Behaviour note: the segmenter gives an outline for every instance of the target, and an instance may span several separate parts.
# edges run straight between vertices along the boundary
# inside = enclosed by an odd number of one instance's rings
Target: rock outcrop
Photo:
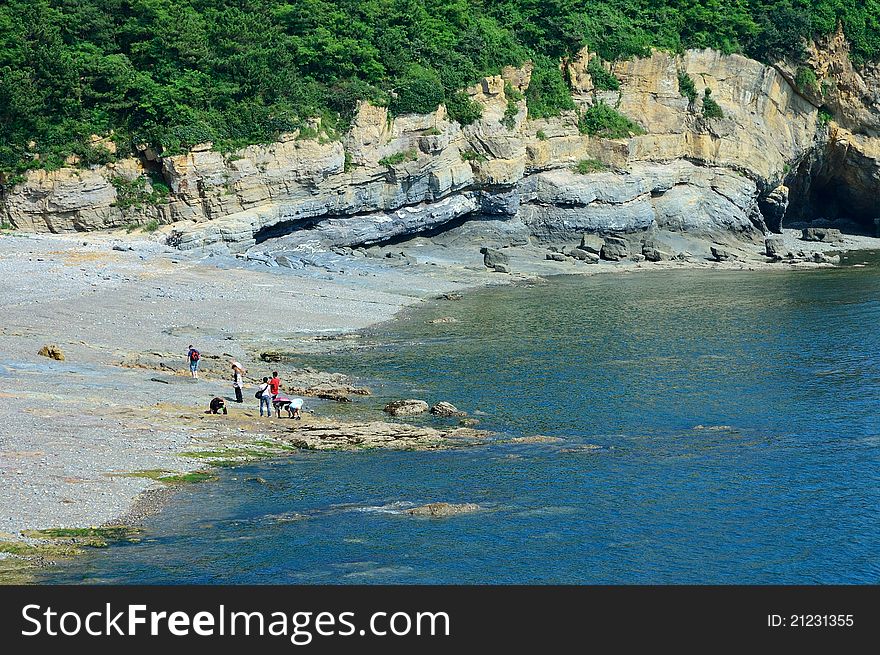
[[[454,405],[448,402],[442,401],[432,406],[429,411],[433,415],[445,417],[456,417],[467,416],[466,412],[461,411]]]
[[[409,416],[416,415],[427,412],[429,408],[428,402],[416,399],[407,399],[403,400],[393,401],[389,403],[384,407],[384,411],[392,416]]]
[[[694,49],[678,55],[661,52],[609,65],[621,84],[620,91],[596,90],[586,69],[592,55],[585,50],[566,63],[577,109],[551,119],[527,120],[525,101],[506,98],[505,82],[521,91],[528,87],[532,68],[508,69],[466,90],[483,108],[483,117],[467,127],[449,119],[443,106],[431,114],[390,117],[386,109],[363,103],[343,140],[283,135],[278,142],[223,154],[204,144],[182,155],[145,157],[87,170],[31,171],[24,182],[3,192],[0,217],[22,230],[61,232],[115,227],[154,219],[164,225],[163,238],[175,247],[241,252],[250,249],[254,258],[298,268],[306,255],[339,247],[355,248],[448,230],[467,222],[492,226],[499,241],[522,243],[531,238],[546,243],[588,235],[639,234],[659,230],[684,232],[722,243],[732,238],[760,244],[767,230],[778,231],[789,216],[805,219],[808,204],[834,192],[868,222],[880,177],[880,73],[876,66],[854,69],[841,34],[811,46],[810,63],[820,81],[833,80],[827,90],[797,88],[795,70],[784,62],[772,67],[741,56]],[[577,113],[598,102],[606,102],[636,121],[646,133],[620,139],[607,139],[580,133]],[[699,102],[691,102],[679,91],[679,74],[692,78],[699,98],[707,88],[723,111],[723,118],[705,118]],[[171,191],[167,198],[158,202],[151,183],[160,174]],[[582,175],[572,170],[582,160],[602,162],[604,169]],[[597,255],[595,242],[585,238],[580,250]],[[638,257],[663,257],[659,249],[650,248]],[[490,269],[505,271],[508,264],[500,261]]]
[[[50,345],[45,345],[38,350],[38,355],[58,361],[65,361],[65,356],[61,348],[56,345],[52,344]]]

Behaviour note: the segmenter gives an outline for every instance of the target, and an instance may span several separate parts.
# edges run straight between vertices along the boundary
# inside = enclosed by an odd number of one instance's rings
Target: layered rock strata
[[[868,224],[880,178],[880,143],[877,92],[880,76],[872,67],[858,73],[849,62],[845,41],[830,36],[828,48],[814,48],[811,63],[821,78],[840,81],[820,91],[797,89],[790,65],[767,66],[738,55],[724,55],[711,50],[691,50],[679,56],[655,51],[650,57],[617,62],[610,68],[622,83],[619,91],[597,91],[586,69],[592,54],[585,50],[567,64],[577,109],[552,119],[528,120],[525,101],[506,97],[505,84],[522,91],[529,85],[530,69],[507,69],[467,90],[483,107],[483,118],[465,127],[449,119],[443,106],[431,114],[390,117],[385,108],[361,104],[349,133],[341,140],[303,139],[295,132],[274,143],[221,154],[206,144],[181,155],[127,160],[91,170],[36,171],[3,195],[0,216],[19,229],[58,232],[110,228],[153,220],[165,225],[163,236],[173,247],[241,252],[270,241],[262,248],[296,266],[297,254],[394,242],[419,234],[435,234],[474,220],[493,225],[494,246],[534,239],[543,242],[580,237],[584,232],[601,234],[661,231],[686,232],[715,241],[735,238],[759,244],[769,229],[777,232],[790,215],[804,219],[807,199],[823,198],[821,190],[833,182],[834,192]],[[636,121],[646,133],[613,140],[580,133],[579,115],[597,103],[606,103]],[[724,117],[708,119],[703,114],[704,88],[721,107]],[[678,85],[685,74],[695,83],[696,101],[684,97]],[[161,174],[171,193],[156,204],[153,183]],[[121,198],[126,183],[141,181],[138,194]],[[593,172],[576,172],[586,160]]]

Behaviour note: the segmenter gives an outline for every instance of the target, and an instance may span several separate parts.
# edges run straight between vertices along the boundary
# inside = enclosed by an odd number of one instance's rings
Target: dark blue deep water
[[[148,520],[145,541],[95,552],[46,576],[56,582],[173,583],[878,583],[880,572],[880,267],[797,272],[676,272],[555,279],[541,285],[477,291],[458,301],[438,301],[370,334],[362,341],[379,345],[304,363],[351,371],[377,390],[352,410],[375,414],[388,398],[409,397],[452,401],[502,438],[539,434],[563,438],[559,443],[502,443],[445,452],[300,453],[292,457],[221,472],[221,482],[189,486],[159,515]],[[447,519],[412,518],[401,510],[430,501],[479,503],[486,511]],[[438,325],[425,322],[438,316],[454,316],[459,322]],[[452,420],[422,419],[429,424],[452,424]]]

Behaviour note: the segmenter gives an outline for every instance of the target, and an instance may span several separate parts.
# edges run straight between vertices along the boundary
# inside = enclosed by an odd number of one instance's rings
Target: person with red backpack
[[[190,344],[187,356],[191,373],[191,377],[198,379],[198,367],[200,359],[200,354],[198,350],[194,348],[192,344]]]

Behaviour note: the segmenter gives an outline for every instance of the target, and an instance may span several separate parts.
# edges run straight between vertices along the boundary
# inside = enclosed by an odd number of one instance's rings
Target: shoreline
[[[295,359],[307,361],[310,354],[330,351],[346,338],[391,322],[420,304],[448,293],[462,293],[490,286],[533,283],[551,275],[624,273],[673,270],[811,270],[823,264],[793,265],[755,261],[634,263],[590,266],[536,259],[544,248],[532,247],[512,252],[513,275],[491,273],[472,264],[473,252],[456,255],[465,260],[456,267],[431,264],[430,255],[414,267],[391,264],[365,275],[355,267],[345,274],[279,272],[228,259],[179,253],[142,238],[107,233],[64,236],[3,235],[0,239],[0,274],[10,283],[0,296],[7,318],[0,330],[6,347],[0,367],[4,383],[0,436],[0,478],[6,490],[0,505],[0,542],[40,546],[42,539],[22,535],[25,530],[133,525],[164,507],[177,486],[140,473],[160,471],[179,478],[229,459],[192,457],[199,450],[248,451],[238,462],[254,461],[254,444],[263,441],[262,456],[278,456],[303,447],[354,447],[354,441],[376,437],[375,447],[387,447],[388,423],[379,410],[374,424],[340,419],[332,401],[306,397],[307,407],[317,409],[293,431],[284,420],[263,426],[247,394],[244,407],[228,404],[239,417],[214,417],[203,414],[211,395],[230,396],[227,380],[209,375],[234,356],[251,372],[292,367],[289,362],[261,362],[256,354],[273,346],[288,346]],[[482,434],[473,430],[462,443],[446,434],[416,428],[408,445],[452,443],[453,447],[479,442]],[[190,341],[213,359],[203,359],[206,376],[194,383],[184,376],[184,353]],[[850,237],[860,249],[809,243],[809,249],[846,251],[880,248],[880,239]],[[322,384],[352,385],[347,376],[324,378],[307,369],[294,369],[293,377]],[[157,367],[125,368],[126,358],[159,354]],[[36,354],[46,344],[60,345],[66,360],[55,361]],[[425,245],[393,247],[423,254]]]

